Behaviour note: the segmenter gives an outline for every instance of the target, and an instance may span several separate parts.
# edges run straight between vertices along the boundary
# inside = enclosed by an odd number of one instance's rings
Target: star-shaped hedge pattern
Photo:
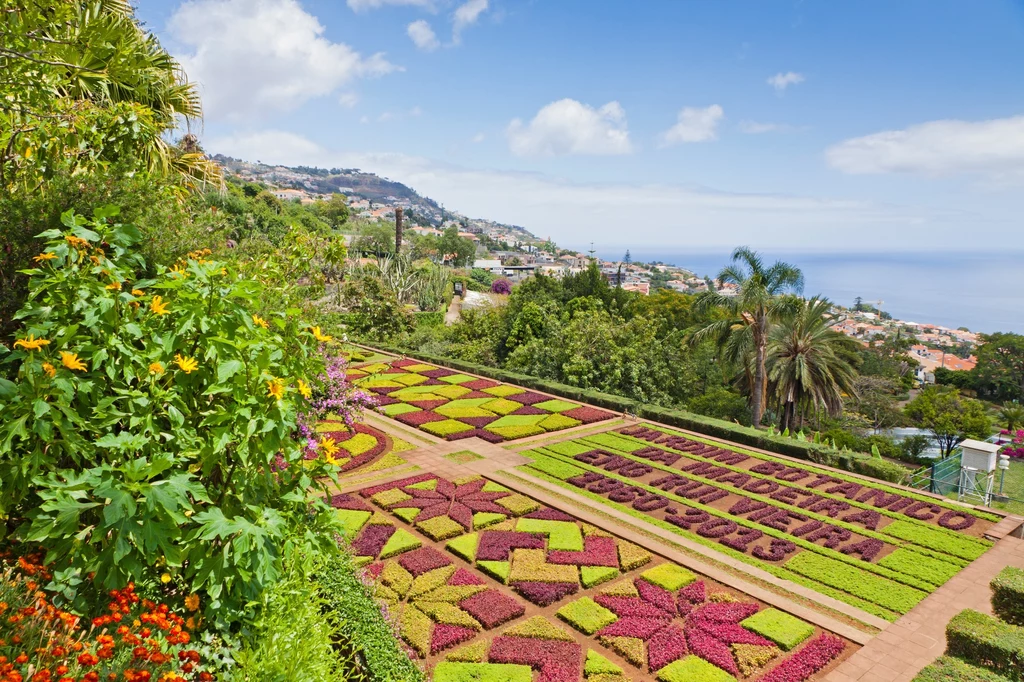
[[[613,418],[613,413],[490,380],[478,378],[413,360],[404,359],[385,363],[364,364],[351,369],[346,375],[359,386],[376,394],[381,411],[388,416],[446,440],[457,440],[474,437],[497,443],[569,428]]]

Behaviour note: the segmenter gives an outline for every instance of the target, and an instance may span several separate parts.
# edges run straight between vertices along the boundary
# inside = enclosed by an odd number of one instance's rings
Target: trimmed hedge
[[[443,326],[445,316],[445,312],[417,312],[413,313],[413,317],[414,323],[417,329],[422,328],[430,328]]]
[[[1009,682],[1009,678],[983,668],[972,665],[955,657],[943,656],[919,672],[912,682]]]
[[[991,582],[992,596],[991,601],[994,613],[1004,621],[1017,625],[1024,625],[1024,570],[1013,567],[1005,567]]]
[[[581,388],[501,369],[418,351],[412,351],[387,344],[375,343],[375,347],[395,354],[406,355],[442,366],[533,389],[617,412],[628,412],[649,420],[760,449],[785,455],[895,483],[901,483],[906,479],[907,469],[897,463],[873,457],[865,453],[841,452],[821,444],[796,440],[737,424],[680,410],[641,404],[634,400],[590,389]]]
[[[1003,622],[995,618],[967,608],[955,616],[946,627],[947,647],[947,654],[961,658],[968,662],[990,668],[999,672],[1014,680],[1021,680],[1024,672],[1024,628]]]

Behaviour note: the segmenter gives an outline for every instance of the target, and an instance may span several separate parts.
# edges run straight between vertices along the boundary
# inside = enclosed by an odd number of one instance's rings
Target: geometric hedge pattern
[[[380,411],[392,418],[449,441],[478,437],[493,443],[508,441],[610,419],[615,415],[606,411],[555,398],[514,386],[472,376],[412,360],[406,359],[362,365],[348,370],[347,377],[359,387],[375,394]]]
[[[791,682],[814,679],[851,648],[845,640],[659,557],[640,547],[477,475],[451,481],[428,473],[333,497],[332,501],[357,559],[374,582],[376,594],[414,657],[424,660],[436,682],[502,681],[521,682],[621,682],[656,679],[665,682],[752,680]]]

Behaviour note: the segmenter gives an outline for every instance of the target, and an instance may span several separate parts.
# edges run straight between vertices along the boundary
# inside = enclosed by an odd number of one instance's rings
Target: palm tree
[[[1016,430],[1018,426],[1024,425],[1024,406],[1014,402],[1006,401],[999,411],[999,416],[1002,421],[1006,422],[1008,431],[1012,433]]]
[[[856,368],[860,361],[857,342],[831,328],[834,318],[831,302],[824,298],[815,297],[805,301],[799,301],[797,310],[785,317],[771,330],[766,358],[770,391],[778,402],[782,413],[779,428],[792,430],[801,425],[808,411],[821,411],[834,416],[842,412],[844,394],[855,395]]]
[[[795,299],[784,294],[803,291],[803,274],[796,266],[779,261],[767,268],[757,252],[741,246],[732,253],[732,264],[719,272],[718,279],[722,285],[731,284],[737,287],[736,296],[724,296],[712,286],[698,298],[694,308],[697,313],[709,313],[717,308],[724,313],[724,318],[709,323],[693,335],[693,342],[698,343],[709,338],[715,339],[723,351],[735,360],[747,354],[752,358],[752,369],[744,362],[745,368],[750,374],[750,401],[754,426],[759,428],[763,414],[766,388],[765,358],[771,327],[794,307]]]
[[[8,75],[0,87],[0,184],[11,185],[26,159],[38,159],[32,167],[46,169],[42,175],[29,175],[21,180],[28,187],[41,186],[46,174],[63,165],[73,172],[118,161],[127,153],[138,156],[147,170],[172,174],[190,189],[211,181],[220,185],[220,171],[194,144],[192,149],[169,145],[165,137],[183,123],[188,128],[203,115],[196,85],[189,82],[175,59],[138,24],[129,0],[80,1],[56,3],[49,9],[40,9],[45,3],[27,3],[0,18],[0,71]]]

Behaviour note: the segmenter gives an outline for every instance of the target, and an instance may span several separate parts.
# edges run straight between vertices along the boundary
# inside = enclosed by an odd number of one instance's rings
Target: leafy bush
[[[946,654],[961,658],[968,662],[991,668],[1014,680],[1020,680],[1024,671],[1024,629],[973,610],[968,609],[962,611],[951,619],[946,628],[947,646]]]
[[[933,663],[921,670],[912,682],[1009,682],[1009,678],[999,674],[970,664],[958,658],[950,656],[942,656]]]
[[[1017,625],[1024,625],[1024,570],[1008,566],[1001,571],[991,582],[993,612],[1004,621]]]
[[[81,608],[89,578],[102,590],[150,582],[164,574],[187,593],[202,593],[207,619],[223,624],[245,616],[244,604],[258,599],[263,589],[279,580],[283,556],[297,544],[328,541],[333,518],[320,502],[306,503],[306,490],[333,469],[318,459],[296,467],[304,452],[293,438],[303,397],[323,389],[314,378],[323,368],[317,337],[292,316],[281,314],[267,320],[251,314],[243,304],[264,295],[261,283],[235,277],[227,267],[196,254],[147,281],[135,277],[146,266],[135,250],[140,234],[133,226],[114,222],[116,207],[97,210],[92,221],[67,211],[61,218],[66,229],[43,232],[48,245],[29,274],[29,300],[17,315],[26,325],[22,336],[3,360],[14,381],[0,379],[0,409],[6,417],[0,431],[0,512],[15,540],[42,545],[59,570],[53,577],[63,599]],[[289,538],[287,529],[308,518],[307,534]]]

